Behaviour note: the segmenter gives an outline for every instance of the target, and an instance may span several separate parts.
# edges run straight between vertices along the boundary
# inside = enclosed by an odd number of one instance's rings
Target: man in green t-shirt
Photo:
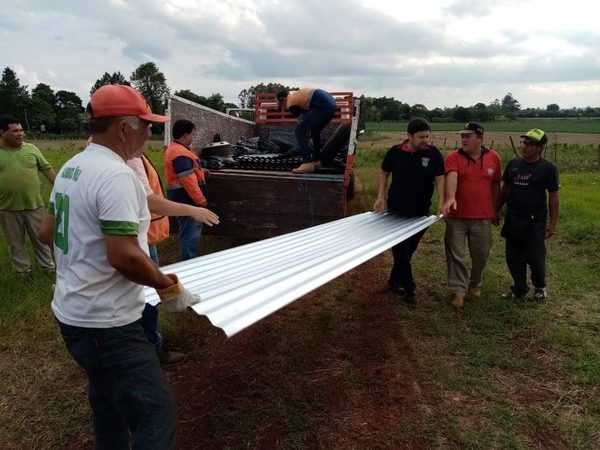
[[[18,272],[24,274],[31,274],[31,264],[25,244],[25,233],[27,233],[33,245],[36,259],[44,271],[53,273],[55,268],[50,248],[39,240],[38,232],[44,212],[44,202],[41,197],[39,172],[43,173],[50,183],[54,182],[56,173],[43,156],[38,148],[31,144],[24,142],[24,131],[18,119],[9,116],[0,117],[0,226],[8,244],[11,265]]]

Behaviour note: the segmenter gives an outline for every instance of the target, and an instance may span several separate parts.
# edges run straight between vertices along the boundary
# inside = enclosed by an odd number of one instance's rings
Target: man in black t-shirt
[[[387,197],[387,211],[405,217],[420,217],[429,215],[430,206],[435,184],[440,198],[439,205],[443,205],[444,195],[444,162],[440,151],[429,143],[431,128],[427,121],[421,118],[414,118],[409,123],[407,129],[407,140],[389,149],[381,165],[378,180],[378,195],[374,205],[374,212],[386,212],[385,194],[390,174],[392,178]],[[394,262],[388,282],[390,289],[410,304],[416,303],[415,291],[416,287],[412,274],[411,259],[426,229],[392,247]]]
[[[521,136],[522,157],[513,159],[507,164],[503,177],[503,183],[497,207],[497,212],[507,203],[506,215],[501,234],[506,240],[506,261],[514,283],[503,297],[508,298],[522,298],[528,293],[527,278],[527,265],[531,271],[531,278],[534,288],[533,299],[543,301],[547,298],[545,264],[546,249],[545,240],[556,234],[559,211],[559,180],[558,169],[553,163],[542,158],[541,154],[548,137],[541,129],[533,129]]]

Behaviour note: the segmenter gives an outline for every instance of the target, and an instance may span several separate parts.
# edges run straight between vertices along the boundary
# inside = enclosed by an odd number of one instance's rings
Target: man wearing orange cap
[[[66,162],[57,175],[40,234],[45,241],[54,245],[57,277],[52,307],[69,353],[86,372],[89,382],[89,400],[93,413],[97,448],[171,448],[175,445],[176,423],[174,402],[154,348],[145,336],[140,317],[145,306],[143,285],[157,288],[163,309],[180,313],[200,300],[183,287],[175,274],[163,274],[148,256],[147,234],[150,218],[146,196],[141,184],[125,161],[140,155],[149,134],[152,122],[166,123],[167,117],[154,114],[141,94],[131,87],[120,85],[106,85],[94,92],[87,109],[92,140],[86,149]]]
[[[514,283],[503,297],[511,299],[522,299],[529,291],[527,284],[527,265],[531,271],[531,280],[534,286],[533,299],[542,302],[547,299],[545,262],[546,250],[545,240],[556,234],[559,214],[559,204],[558,191],[560,187],[558,169],[556,165],[542,157],[542,151],[548,139],[545,132],[536,128],[521,136],[521,145],[522,157],[512,159],[505,168],[500,196],[496,207],[498,212],[507,203],[506,214],[501,234],[506,240],[506,262]],[[547,218],[549,212],[549,222]]]

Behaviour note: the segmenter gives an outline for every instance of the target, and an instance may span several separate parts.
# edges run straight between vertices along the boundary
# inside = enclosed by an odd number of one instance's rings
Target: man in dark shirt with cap
[[[523,298],[529,290],[526,278],[528,265],[531,271],[531,278],[534,288],[533,298],[538,301],[543,301],[547,298],[545,264],[546,249],[545,240],[556,234],[559,212],[559,204],[558,191],[560,187],[558,169],[552,162],[545,160],[542,156],[543,149],[548,140],[545,132],[539,129],[533,129],[521,136],[521,145],[522,157],[512,159],[507,165],[503,177],[503,183],[497,207],[498,212],[507,202],[506,215],[501,234],[506,240],[506,261],[514,283],[503,297],[508,298]],[[549,221],[546,220],[549,212]]]
[[[421,118],[413,118],[407,126],[407,140],[390,148],[383,160],[378,180],[378,196],[374,206],[375,212],[385,212],[385,193],[390,174],[392,174],[392,181],[388,192],[387,207],[389,212],[405,217],[420,217],[428,215],[435,183],[440,198],[439,205],[443,205],[444,191],[444,164],[442,155],[437,148],[429,144],[431,128],[427,121]],[[396,245],[392,249],[394,261],[388,282],[390,289],[410,304],[416,303],[415,288],[411,265],[411,258],[426,230],[423,230]]]

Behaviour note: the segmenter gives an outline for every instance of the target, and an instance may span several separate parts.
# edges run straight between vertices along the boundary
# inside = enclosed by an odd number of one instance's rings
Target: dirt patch
[[[430,393],[435,391],[418,377],[424,363],[416,352],[413,340],[394,318],[407,313],[409,309],[381,288],[385,285],[385,272],[380,268],[389,264],[388,256],[381,256],[371,260],[334,282],[346,286],[344,298],[329,298],[326,289],[317,290],[281,311],[217,346],[204,360],[191,361],[169,370],[168,376],[178,400],[179,418],[179,449],[218,448],[242,445],[243,436],[253,435],[253,440],[244,444],[252,448],[286,448],[300,446],[327,448],[428,448],[427,440],[418,433],[419,424],[426,424],[436,407]],[[241,411],[251,411],[251,416],[243,419]],[[402,422],[411,424],[408,430],[402,430]]]
[[[545,427],[536,427],[526,433],[527,436],[533,448],[547,450],[561,450],[570,448],[567,442],[565,442],[560,431],[547,426]]]

